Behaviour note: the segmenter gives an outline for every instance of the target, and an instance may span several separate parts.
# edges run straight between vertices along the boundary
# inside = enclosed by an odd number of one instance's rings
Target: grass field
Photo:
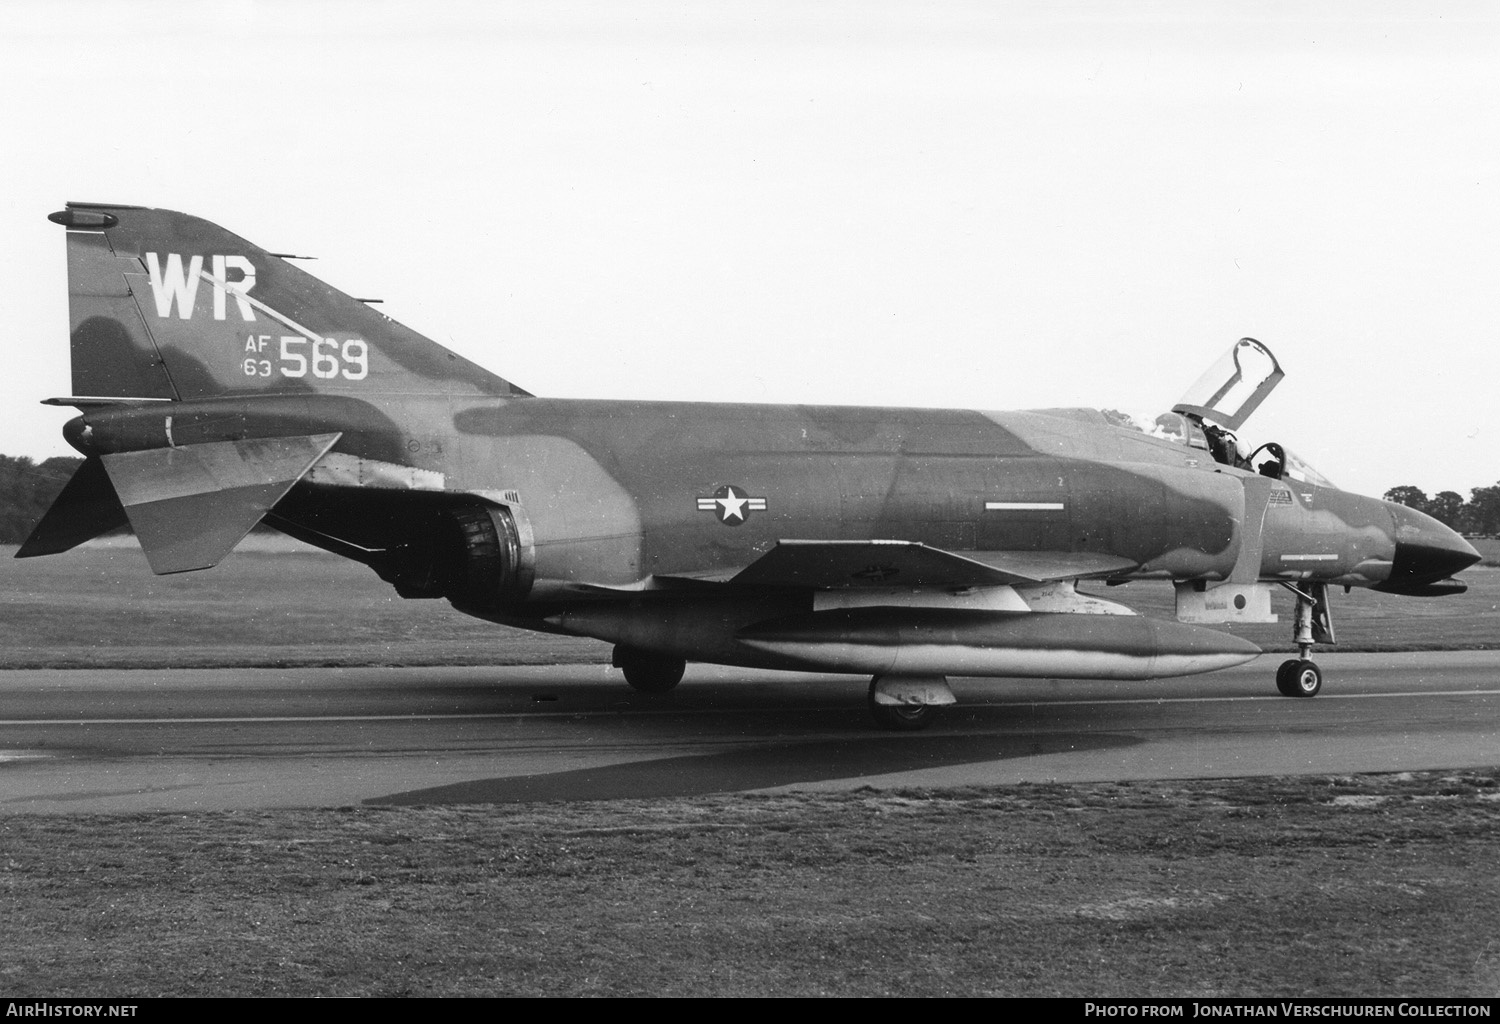
[[[1470,537],[1469,541],[1483,557],[1480,565],[1490,567],[1500,567],[1500,538],[1494,537]]]
[[[5,926],[0,932],[0,990],[13,999],[44,995],[645,995],[1500,996],[1500,771],[1402,776],[1013,787],[987,790],[750,796],[619,803],[0,819]]]

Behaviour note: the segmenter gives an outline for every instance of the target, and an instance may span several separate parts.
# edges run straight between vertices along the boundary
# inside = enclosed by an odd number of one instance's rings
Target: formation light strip
[[[1062,511],[1065,507],[1063,502],[1013,502],[987,501],[984,508],[989,511]]]

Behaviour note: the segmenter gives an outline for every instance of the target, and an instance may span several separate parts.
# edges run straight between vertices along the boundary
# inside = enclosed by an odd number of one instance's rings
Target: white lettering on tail
[[[159,318],[170,317],[174,300],[178,306],[178,317],[185,320],[191,318],[203,262],[201,254],[191,257],[188,273],[184,274],[181,255],[176,253],[168,254],[165,271],[161,268],[158,253],[148,251],[147,258],[149,278]]]
[[[226,293],[234,296],[242,321],[255,321],[253,309],[245,294],[256,285],[256,272],[252,263],[245,257],[235,256],[213,255],[212,260],[213,273],[210,279],[214,289],[214,319],[223,321],[226,316]],[[227,272],[231,269],[239,270],[243,276],[236,282],[228,281]]]

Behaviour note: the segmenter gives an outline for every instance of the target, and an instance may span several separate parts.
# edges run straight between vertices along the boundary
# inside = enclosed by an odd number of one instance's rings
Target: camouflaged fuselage
[[[404,396],[398,404],[377,405],[347,396],[311,395],[212,400],[86,413],[87,450],[103,453],[160,447],[169,431],[176,445],[338,431],[332,454],[354,459],[362,481],[316,472],[298,486],[292,504],[357,485],[368,490],[509,493],[530,524],[538,596],[565,582],[625,586],[650,577],[732,570],[748,565],[782,539],[839,540],[900,539],[987,559],[994,553],[1041,552],[1111,556],[1114,578],[1228,579],[1243,562],[1247,519],[1264,514],[1259,553],[1249,575],[1260,579],[1309,579],[1368,586],[1387,579],[1394,554],[1396,523],[1388,503],[1289,479],[1277,481],[1214,463],[1207,452],[1109,424],[1085,411],[993,413],[923,409]]]

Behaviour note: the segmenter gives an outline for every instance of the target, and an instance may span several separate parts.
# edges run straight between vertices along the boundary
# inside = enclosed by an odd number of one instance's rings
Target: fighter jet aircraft
[[[1420,511],[1341,491],[1276,443],[1248,453],[1232,435],[1283,376],[1275,357],[1260,342],[1243,338],[1151,432],[1115,425],[1092,409],[1013,412],[549,399],[536,397],[303,272],[292,256],[269,252],[205,220],[160,209],[72,202],[49,218],[67,229],[73,396],[46,401],[80,409],[63,434],[87,458],[17,555],[55,554],[128,522],[158,575],[214,567],[260,521],[314,546],[366,564],[406,599],[439,599],[487,621],[608,641],[629,686],[657,694],[676,687],[688,662],[867,675],[873,717],[888,729],[920,729],[937,706],[954,703],[947,676],[1139,679],[1204,672],[1246,662],[1261,650],[1211,624],[1270,621],[1273,587],[1295,594],[1294,639],[1301,653],[1276,673],[1281,694],[1311,698],[1323,684],[1311,648],[1334,638],[1327,594],[1332,584],[1419,596],[1462,592],[1452,575],[1480,557],[1461,537]],[[1179,622],[1155,620],[1077,589],[1080,582],[1171,581]]]

